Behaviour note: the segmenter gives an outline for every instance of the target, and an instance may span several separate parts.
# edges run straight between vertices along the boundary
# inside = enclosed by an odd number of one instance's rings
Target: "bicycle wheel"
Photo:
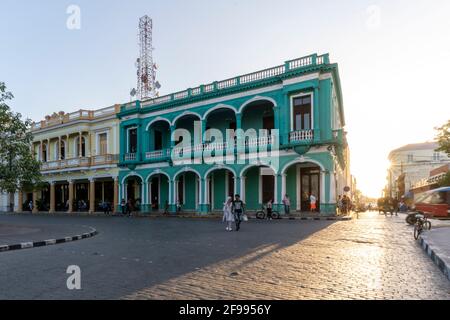
[[[414,239],[417,240],[418,240],[422,230],[422,227],[421,227],[417,225],[416,225],[414,229]]]
[[[264,219],[265,217],[265,213],[263,211],[260,211],[256,212],[256,218],[259,219]]]
[[[414,225],[416,223],[416,219],[415,214],[409,214],[406,218],[406,222],[410,225]]]
[[[280,219],[280,215],[278,211],[273,211],[272,214],[272,218],[275,219]]]
[[[427,222],[426,220],[423,224],[423,229],[426,230],[431,230],[431,222],[427,220]]]

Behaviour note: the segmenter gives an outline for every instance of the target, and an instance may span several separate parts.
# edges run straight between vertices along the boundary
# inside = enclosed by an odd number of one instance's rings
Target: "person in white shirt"
[[[311,212],[316,212],[317,208],[317,201],[316,197],[312,194],[310,196],[310,204]]]

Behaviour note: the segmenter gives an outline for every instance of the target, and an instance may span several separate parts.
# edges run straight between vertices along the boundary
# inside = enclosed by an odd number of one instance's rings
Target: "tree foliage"
[[[440,179],[438,183],[439,187],[446,187],[450,186],[450,171],[448,172],[447,172],[445,176],[441,179]]]
[[[33,137],[30,131],[31,119],[22,120],[21,114],[13,112],[7,104],[7,101],[13,99],[13,93],[6,91],[6,84],[0,81],[0,191],[4,192],[13,193],[19,190],[32,190],[42,183],[40,171],[40,162],[34,159],[31,149]]]
[[[435,129],[438,131],[436,138],[437,141],[439,145],[439,148],[435,150],[437,151],[441,151],[450,154],[450,120],[448,120],[446,124],[445,124],[441,127]]]

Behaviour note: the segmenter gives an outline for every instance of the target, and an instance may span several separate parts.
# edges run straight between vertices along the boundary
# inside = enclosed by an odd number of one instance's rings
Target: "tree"
[[[436,128],[435,128],[438,132],[436,138],[437,141],[439,145],[439,148],[435,150],[437,151],[441,151],[450,154],[450,120],[448,120],[446,124],[445,123],[442,127]]]
[[[450,170],[449,173],[448,171],[444,177],[440,179],[438,183],[439,187],[446,187],[450,186]]]
[[[6,91],[6,84],[0,81],[0,192],[9,192],[10,204],[14,205],[14,195],[18,190],[30,191],[42,184],[40,169],[40,162],[34,159],[31,149],[33,137],[30,130],[31,124],[31,120],[27,119],[23,121],[20,113],[14,113],[6,103],[9,100],[13,99],[13,93]]]

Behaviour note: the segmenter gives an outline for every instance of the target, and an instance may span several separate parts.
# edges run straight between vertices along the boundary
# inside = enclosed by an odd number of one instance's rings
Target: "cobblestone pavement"
[[[366,213],[356,220],[346,222],[318,221],[252,221],[243,225],[242,232],[227,233],[218,220],[100,218],[0,217],[0,222],[25,219],[28,224],[31,219],[48,223],[73,223],[93,226],[101,233],[97,237],[80,242],[14,252],[0,253],[0,299],[28,298],[33,299],[237,299],[450,299],[450,283],[413,239],[412,228],[406,225],[401,217],[386,217],[373,213]],[[69,291],[66,287],[66,267],[72,264],[79,265],[82,271],[82,291]]]

